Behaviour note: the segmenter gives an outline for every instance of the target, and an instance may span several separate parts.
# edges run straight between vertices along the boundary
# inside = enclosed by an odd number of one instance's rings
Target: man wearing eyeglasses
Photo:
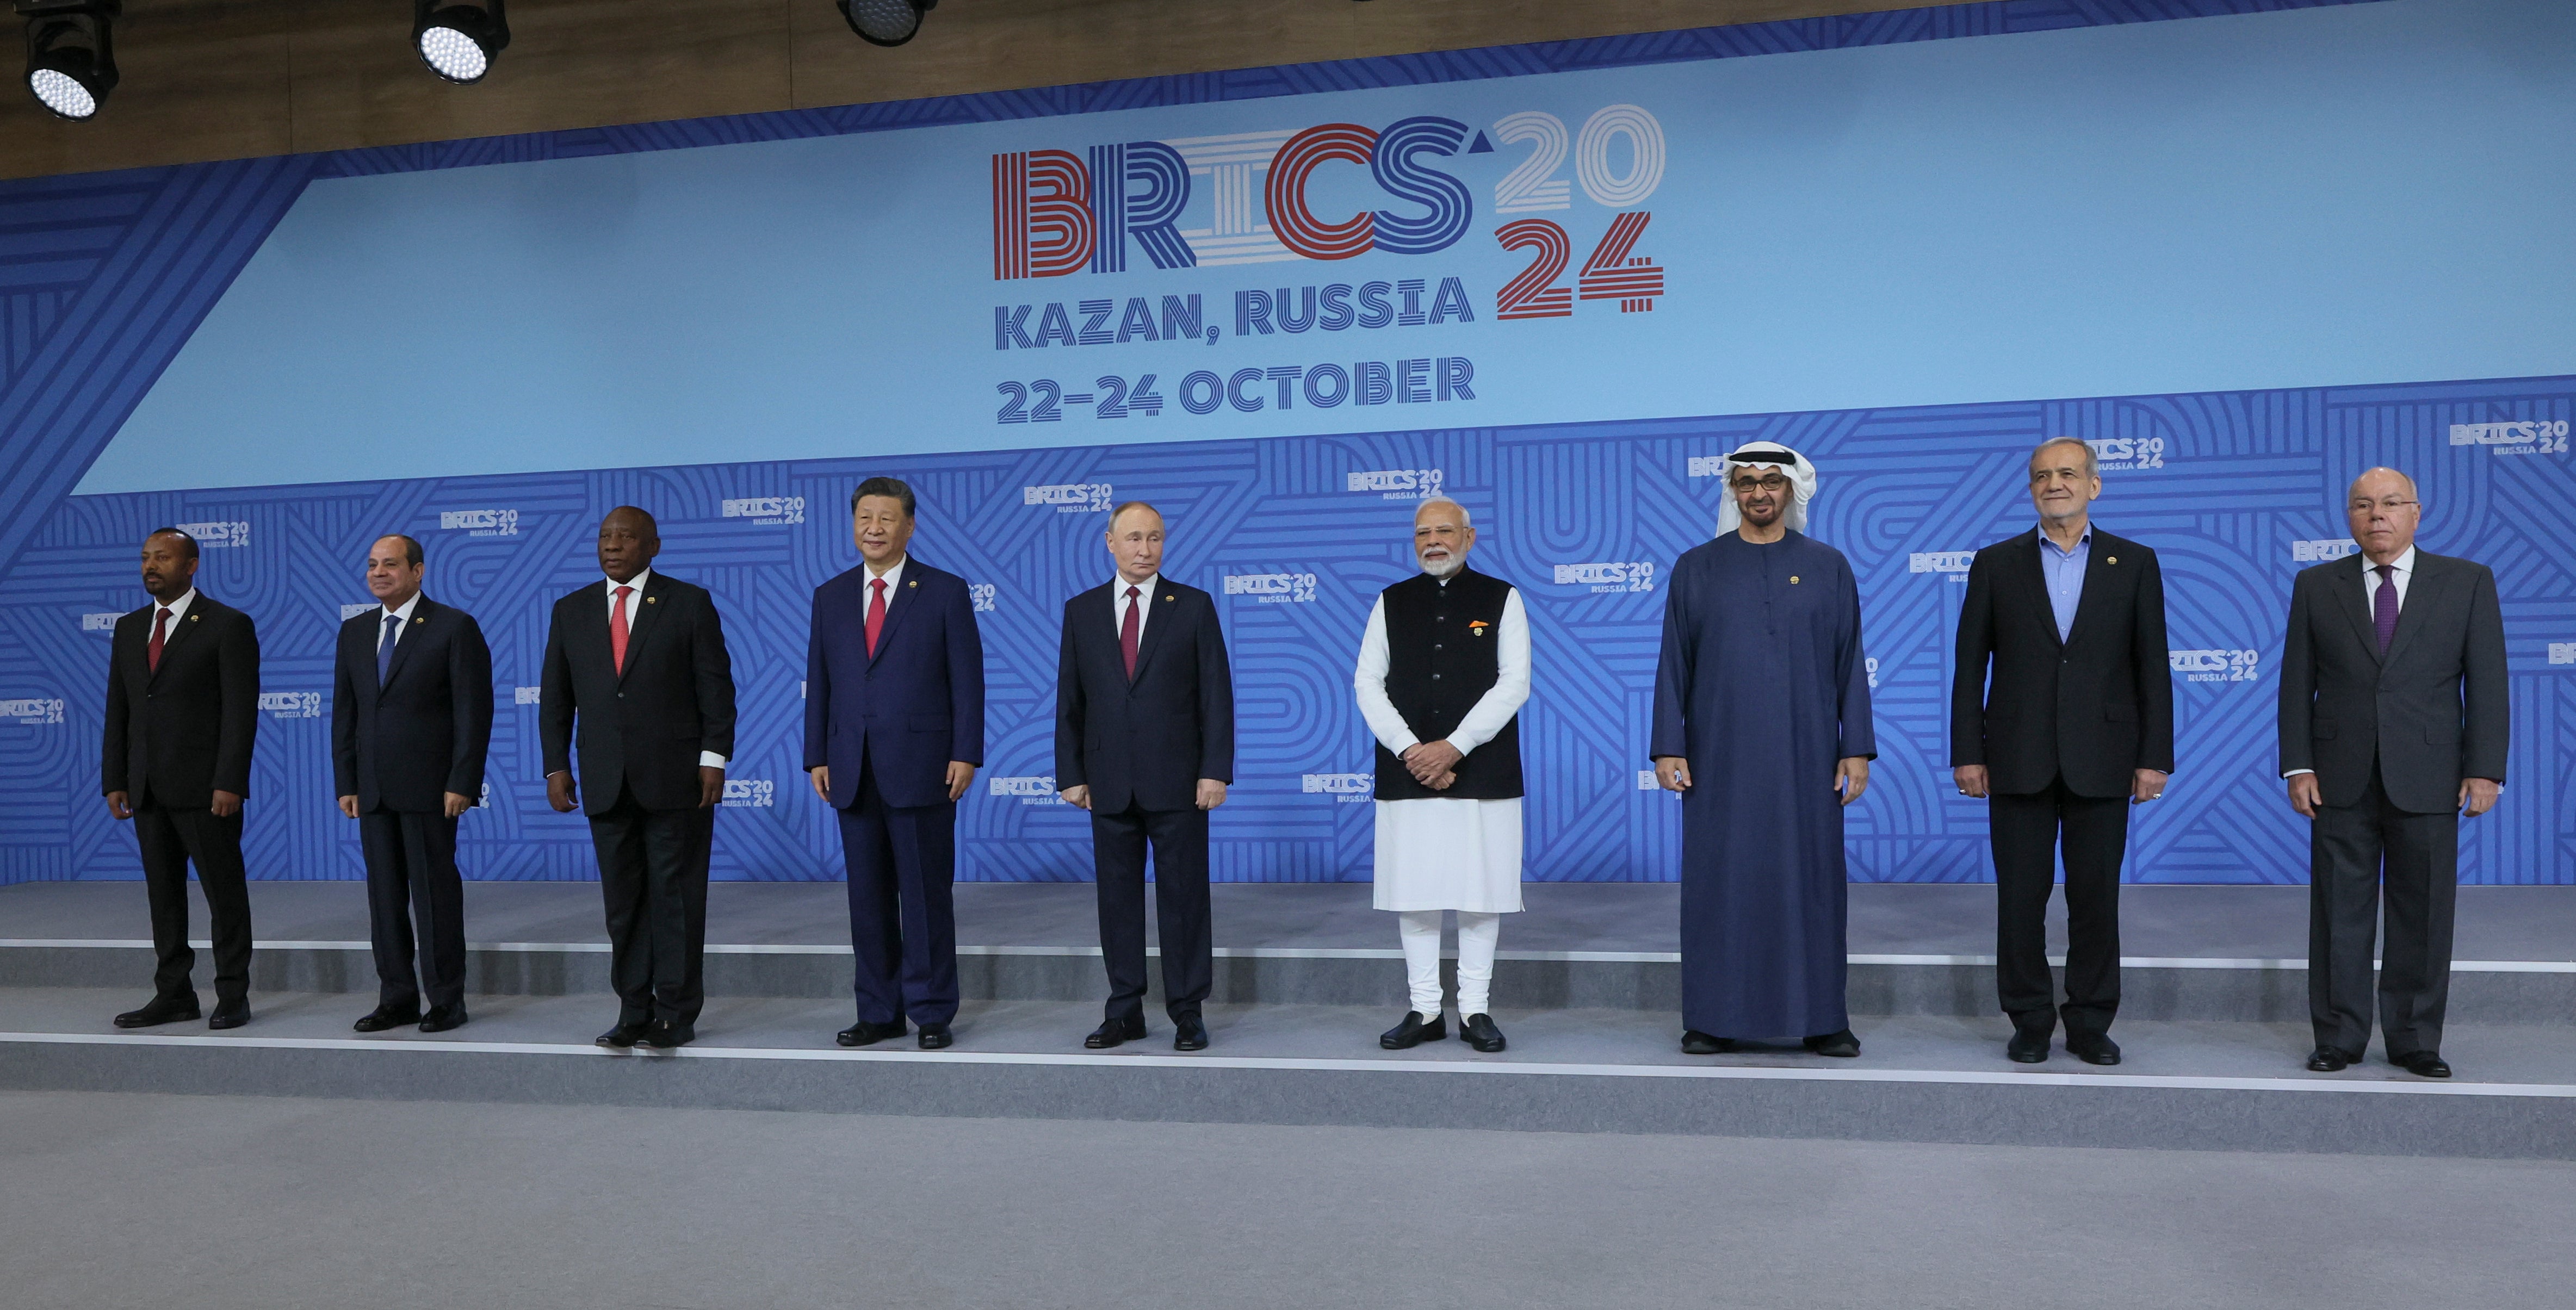
[[[2439,1053],[2451,958],[2460,815],[2481,816],[2495,804],[2504,780],[2509,724],[2506,658],[2496,582],[2486,566],[2415,549],[2421,510],[2414,481],[2393,469],[2372,468],[2351,484],[2346,507],[2359,554],[2301,571],[2295,582],[2284,650],[2279,709],[2280,763],[2292,807],[2312,821],[2309,987],[2316,1046],[2307,1068],[2332,1073],[2361,1058],[2370,1034],[2374,939],[2381,932],[2379,902],[2385,887],[2384,958],[2377,985],[2379,1023],[2390,1062],[2424,1078],[2451,1076]]]

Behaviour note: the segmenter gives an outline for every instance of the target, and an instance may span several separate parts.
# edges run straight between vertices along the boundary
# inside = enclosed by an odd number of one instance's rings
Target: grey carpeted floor
[[[897,1119],[833,1115],[7,1092],[0,1099],[0,1299],[16,1310],[59,1306],[330,1307],[1221,1306],[2168,1307],[2558,1306],[2576,1269],[2564,1217],[2576,1209],[2576,1166],[2505,1162],[1365,1129]]]

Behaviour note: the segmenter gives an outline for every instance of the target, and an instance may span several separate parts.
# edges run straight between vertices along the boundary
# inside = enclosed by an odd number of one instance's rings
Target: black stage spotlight
[[[865,41],[884,47],[900,46],[913,38],[919,29],[927,11],[936,6],[939,0],[835,0],[851,29]]]
[[[453,83],[470,84],[483,79],[497,55],[511,42],[502,0],[482,0],[481,5],[439,4],[437,0],[414,0],[415,16],[413,40],[416,53],[434,74]]]
[[[26,77],[31,94],[51,113],[66,120],[83,121],[94,118],[119,79],[112,51],[111,22],[122,13],[120,0],[15,0],[15,7],[25,20],[28,57]]]

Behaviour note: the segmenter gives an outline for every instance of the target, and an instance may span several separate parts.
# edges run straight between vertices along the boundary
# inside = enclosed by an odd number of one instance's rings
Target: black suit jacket
[[[702,750],[733,756],[736,718],[734,687],[717,609],[706,589],[654,572],[632,604],[627,661],[622,676],[611,659],[607,582],[591,583],[560,599],[553,609],[541,678],[539,721],[546,774],[571,769],[578,727],[579,784],[585,813],[598,815],[614,807],[624,787],[649,811],[700,807],[699,757]]]
[[[2076,795],[2100,798],[2131,795],[2134,770],[2174,771],[2174,739],[2171,678],[2160,564],[2153,549],[2094,527],[2082,591],[2068,636],[2061,641],[2046,584],[2038,528],[1980,550],[1972,562],[1956,637],[1951,714],[1951,765],[1986,765],[1994,793],[2024,795],[2043,791],[2059,776]]]
[[[2363,584],[2364,557],[2358,554],[2300,571],[2294,584],[2281,673],[2279,715],[2280,770],[2314,769],[2326,804],[2347,808],[2360,802],[2375,758],[2390,802],[2406,812],[2439,813],[2457,809],[2460,782],[2469,776],[2504,782],[2509,730],[2507,667],[2498,593],[2492,571],[2473,561],[2430,554],[2420,549],[2386,657],[2380,654]]]
[[[1058,790],[1087,784],[1096,813],[1119,813],[1133,805],[1150,811],[1194,809],[1197,779],[1232,782],[1234,716],[1229,662],[1213,598],[1204,591],[1161,578],[1145,603],[1153,606],[1142,629],[1135,678],[1128,678],[1118,635],[1115,592],[1109,583],[1077,595],[1065,607],[1059,666],[1055,780]]]
[[[422,595],[392,654],[388,677],[379,685],[376,654],[385,620],[381,606],[344,621],[337,642],[333,705],[333,755],[336,796],[358,796],[361,812],[443,813],[445,792],[476,798],[483,782],[493,709],[489,648],[472,615],[433,601]]]
[[[157,603],[120,617],[113,631],[102,763],[102,794],[126,791],[137,806],[147,803],[166,809],[208,809],[216,789],[248,797],[258,713],[260,650],[253,621],[242,612],[212,600],[200,590],[165,637],[162,661],[156,672],[148,663],[148,649]]]

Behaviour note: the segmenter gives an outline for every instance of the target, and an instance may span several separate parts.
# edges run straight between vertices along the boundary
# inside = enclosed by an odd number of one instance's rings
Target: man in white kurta
[[[1391,1050],[1447,1036],[1439,970],[1442,911],[1457,913],[1459,1037],[1481,1052],[1503,1051],[1506,1042],[1488,1011],[1500,915],[1521,910],[1522,789],[1516,717],[1530,690],[1530,635],[1522,598],[1509,584],[1465,567],[1476,536],[1465,507],[1441,497],[1423,502],[1416,514],[1413,545],[1422,573],[1384,589],[1370,615],[1354,680],[1359,706],[1378,744],[1375,778],[1375,908],[1396,912],[1407,965],[1411,1010],[1380,1042]]]

